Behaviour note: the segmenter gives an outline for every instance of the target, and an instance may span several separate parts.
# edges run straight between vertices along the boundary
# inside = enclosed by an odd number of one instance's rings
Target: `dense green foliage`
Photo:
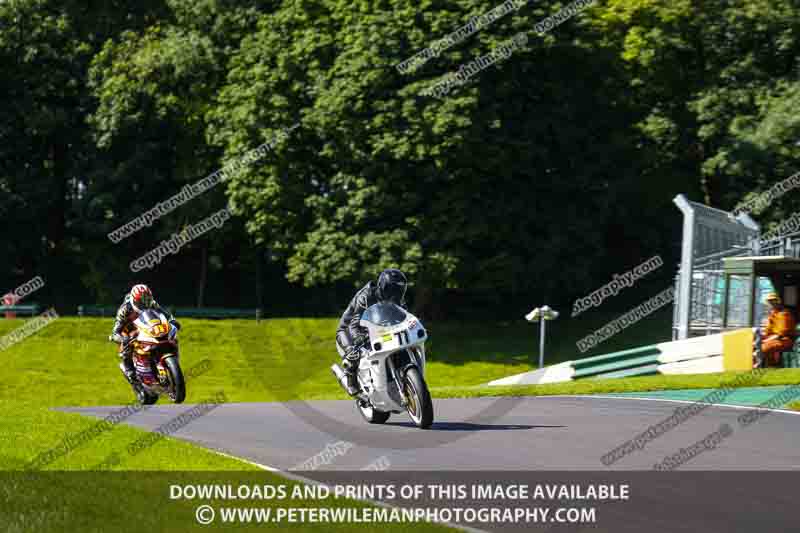
[[[413,276],[417,305],[435,315],[460,306],[433,305],[449,294],[454,303],[472,302],[476,310],[545,301],[564,307],[626,270],[659,253],[667,263],[652,280],[659,287],[669,284],[678,252],[680,215],[670,201],[678,192],[727,210],[800,169],[800,80],[800,13],[794,0],[601,0],[543,36],[533,26],[566,4],[532,2],[474,34],[410,74],[402,75],[394,66],[500,2],[493,0],[183,0],[115,1],[11,0],[0,4],[0,219],[4,226],[0,252],[6,259],[0,279],[9,289],[39,274],[49,283],[36,298],[73,310],[76,303],[114,302],[134,280],[153,284],[160,299],[182,305],[222,305],[300,311],[339,308],[342,295],[386,266],[401,266]],[[223,183],[116,245],[106,234],[296,124],[287,138]],[[237,217],[149,270],[133,276],[127,265],[178,230],[229,204]],[[441,99],[419,94],[437,79],[521,31],[529,32],[528,45]],[[775,202],[759,219],[768,224],[789,215],[796,191]]]

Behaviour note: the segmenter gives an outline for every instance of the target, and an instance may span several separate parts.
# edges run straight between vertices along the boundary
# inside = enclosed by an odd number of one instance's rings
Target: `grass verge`
[[[796,411],[800,411],[800,401],[795,401],[788,404],[783,408]]]
[[[246,481],[253,485],[291,488],[303,485],[244,462],[174,438],[161,438],[140,452],[131,455],[129,446],[152,433],[120,423],[83,440],[81,434],[99,426],[97,419],[53,410],[55,406],[126,405],[133,400],[132,392],[118,371],[114,345],[104,340],[112,321],[97,319],[60,318],[32,336],[2,352],[4,363],[0,378],[0,470],[6,470],[0,492],[0,513],[4,531],[26,533],[60,531],[207,531],[210,526],[200,526],[195,519],[196,501],[171,500],[168,487],[178,482],[223,484],[226,479],[235,486]],[[230,342],[233,327],[229,322],[187,321],[187,329],[193,332],[183,344],[182,365],[185,371],[211,363],[209,370],[189,379],[187,403],[202,402],[222,391],[229,401],[262,400],[269,394],[264,381],[252,378],[254,360],[243,358],[236,342]],[[232,501],[228,507],[255,507],[275,513],[289,508],[367,509],[371,504],[333,497],[324,499]],[[339,532],[356,530],[352,523],[273,522],[216,526],[225,528]],[[380,525],[382,531],[449,531],[441,525],[389,523]],[[29,470],[32,461],[51,450],[65,450],[35,470]],[[21,325],[23,320],[0,321],[0,336]],[[219,338],[228,339],[228,349],[220,350]]]
[[[4,362],[0,382],[0,469],[17,468],[60,442],[64,435],[88,429],[96,421],[82,416],[52,411],[55,406],[127,405],[134,397],[118,371],[115,346],[105,340],[112,325],[112,319],[66,317],[56,320],[38,333],[3,352]],[[222,391],[230,402],[275,401],[347,398],[327,370],[332,361],[337,360],[332,343],[336,319],[276,319],[259,322],[240,320],[218,321],[185,319],[181,340],[181,362],[185,372],[206,361],[212,365],[209,371],[188,381],[187,403],[197,403]],[[733,373],[684,376],[655,376],[602,380],[582,380],[568,383],[531,386],[484,387],[480,385],[497,378],[529,370],[529,355],[535,347],[535,336],[528,323],[485,324],[426,324],[432,335],[428,347],[428,381],[435,398],[453,398],[587,394],[717,387],[732,380]],[[54,469],[75,470],[97,469],[98,465],[116,470],[248,470],[247,466],[177,440],[166,438],[154,445],[151,453],[129,457],[124,453],[128,444],[143,434],[140,430],[121,424],[50,466]],[[592,326],[566,320],[550,338],[555,340],[548,352],[548,363],[579,357],[570,346]],[[667,331],[663,318],[650,322],[651,338],[630,337],[609,341],[608,350],[661,340],[652,331]],[[787,369],[770,372],[759,381],[760,386],[800,383],[800,370]],[[22,324],[22,320],[0,321],[0,336]],[[644,336],[648,328],[639,329],[635,335]]]
[[[489,387],[485,386],[475,387],[440,387],[433,390],[433,396],[441,398],[463,398],[505,396],[525,396],[570,395],[653,391],[716,388],[723,386],[731,386],[739,372],[726,372],[717,374],[677,375],[662,375],[609,379],[587,379],[563,383],[535,385],[522,385]],[[791,385],[800,383],[800,369],[771,369],[755,382],[742,384],[738,386],[764,386]]]

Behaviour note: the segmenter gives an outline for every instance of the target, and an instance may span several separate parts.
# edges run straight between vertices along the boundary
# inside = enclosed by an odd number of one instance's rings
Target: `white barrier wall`
[[[628,358],[633,366],[648,371],[647,366],[657,364],[657,372],[661,374],[697,374],[723,372],[725,368],[723,353],[723,337],[731,333],[725,333],[656,344],[639,349],[605,354],[608,360],[615,359],[624,363]],[[523,373],[492,381],[487,384],[491,386],[514,385],[529,385],[564,382],[573,380],[576,372],[574,364],[584,361],[577,366],[581,369],[581,375],[586,375],[586,368],[591,368],[596,363],[590,359],[603,359],[603,356],[594,356],[585,359],[560,363],[538,370]],[[597,372],[593,377],[599,377],[607,373],[611,377],[620,370],[607,371],[601,366],[597,366]],[[654,358],[643,364],[641,358],[643,352]]]
[[[699,359],[723,355],[723,334],[712,335],[656,344],[661,354],[658,358],[659,363],[671,363],[693,359]]]
[[[488,385],[494,386],[507,385],[524,385],[554,383],[570,381],[575,371],[572,366],[572,362],[569,361],[547,367],[538,370],[515,375],[492,381]]]
[[[698,359],[693,359],[665,364],[659,365],[657,370],[661,374],[669,375],[680,374],[692,374],[715,373],[724,371],[724,366],[723,355],[709,357]]]

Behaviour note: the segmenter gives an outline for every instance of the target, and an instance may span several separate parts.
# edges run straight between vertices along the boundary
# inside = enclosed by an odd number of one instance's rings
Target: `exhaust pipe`
[[[344,371],[338,364],[334,363],[330,368],[335,377],[340,385],[343,389],[349,395],[350,393],[346,384],[347,377]]]
[[[349,396],[358,398],[364,401],[368,401],[368,398],[364,392],[360,391],[356,394],[352,394],[349,389],[347,385],[347,376],[344,370],[337,364],[335,363],[330,367],[333,374],[342,388]]]

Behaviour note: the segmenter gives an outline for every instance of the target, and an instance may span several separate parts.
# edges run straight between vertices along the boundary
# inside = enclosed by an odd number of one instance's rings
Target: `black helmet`
[[[407,285],[406,276],[400,270],[394,269],[386,269],[379,275],[377,285],[377,296],[380,301],[391,301],[397,304],[401,303],[405,294]]]

